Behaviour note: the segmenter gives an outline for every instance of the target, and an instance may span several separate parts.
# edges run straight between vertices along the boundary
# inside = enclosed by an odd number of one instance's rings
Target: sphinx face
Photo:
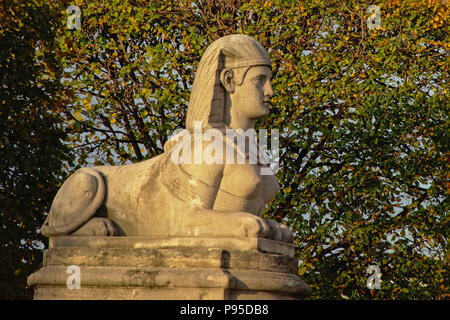
[[[250,67],[245,76],[242,84],[234,87],[234,92],[230,94],[232,113],[239,117],[245,117],[249,119],[255,119],[267,115],[269,112],[269,105],[273,92],[271,84],[271,71],[270,67],[261,65],[262,66],[254,66]]]

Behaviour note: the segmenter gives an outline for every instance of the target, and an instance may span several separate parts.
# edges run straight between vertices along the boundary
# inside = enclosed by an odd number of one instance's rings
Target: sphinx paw
[[[252,214],[246,213],[242,218],[241,222],[244,229],[245,235],[247,237],[267,237],[270,232],[271,229],[269,225],[266,220],[258,216]]]
[[[271,220],[267,220],[268,223],[270,227],[270,232],[269,230],[268,238],[278,241],[289,242],[293,241],[293,234],[289,228],[285,225]]]
[[[280,241],[288,242],[292,242],[294,239],[294,234],[289,227],[284,224],[281,224],[280,222],[280,229],[282,233],[282,240]]]
[[[104,218],[91,218],[88,222],[71,234],[77,236],[114,236],[118,235],[117,229],[115,228],[114,224],[110,219]]]

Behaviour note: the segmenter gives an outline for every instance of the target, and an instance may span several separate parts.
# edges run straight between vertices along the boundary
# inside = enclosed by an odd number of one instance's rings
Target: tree
[[[286,221],[296,233],[297,254],[301,262],[299,273],[313,288],[313,298],[448,298],[447,270],[448,252],[448,102],[448,7],[441,1],[312,1],[138,1],[81,1],[74,1],[82,10],[82,24],[79,30],[65,32],[59,39],[59,53],[64,69],[65,115],[75,149],[79,154],[79,163],[112,164],[129,163],[158,155],[172,130],[183,127],[189,94],[199,59],[208,44],[219,37],[233,33],[244,33],[256,38],[268,49],[273,61],[274,95],[271,114],[258,123],[265,128],[280,128],[281,170],[276,174],[283,190],[267,209],[266,216],[279,221]],[[382,274],[381,290],[368,290],[366,269],[371,265],[379,265]],[[379,5],[381,20],[379,25],[373,23],[368,5]],[[59,9],[63,12],[69,2],[59,1]]]
[[[63,162],[70,160],[70,152],[63,142],[65,135],[61,118],[58,113],[59,103],[55,93],[60,89],[59,80],[61,69],[51,50],[54,46],[55,30],[54,23],[58,23],[57,15],[42,1],[21,1],[11,0],[0,3],[0,176],[0,259],[2,266],[0,270],[0,299],[18,299],[31,298],[33,292],[26,285],[26,278],[42,265],[42,245],[47,241],[39,234],[39,229],[45,219],[45,215],[64,176]]]

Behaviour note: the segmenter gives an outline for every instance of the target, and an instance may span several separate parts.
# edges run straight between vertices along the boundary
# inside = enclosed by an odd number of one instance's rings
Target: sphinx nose
[[[273,96],[274,92],[273,91],[272,85],[271,85],[270,81],[267,81],[264,92],[266,97],[270,97],[269,98]]]

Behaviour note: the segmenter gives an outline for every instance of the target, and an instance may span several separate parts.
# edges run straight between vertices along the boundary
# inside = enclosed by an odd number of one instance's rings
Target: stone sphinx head
[[[194,127],[194,121],[201,121],[203,130],[210,128],[220,128],[247,129],[254,126],[254,121],[258,118],[268,114],[269,101],[273,93],[271,85],[271,61],[266,51],[259,42],[248,36],[239,34],[235,34],[221,38],[213,42],[205,51],[199,64],[197,73],[194,82],[186,120],[186,128],[192,132]]]

